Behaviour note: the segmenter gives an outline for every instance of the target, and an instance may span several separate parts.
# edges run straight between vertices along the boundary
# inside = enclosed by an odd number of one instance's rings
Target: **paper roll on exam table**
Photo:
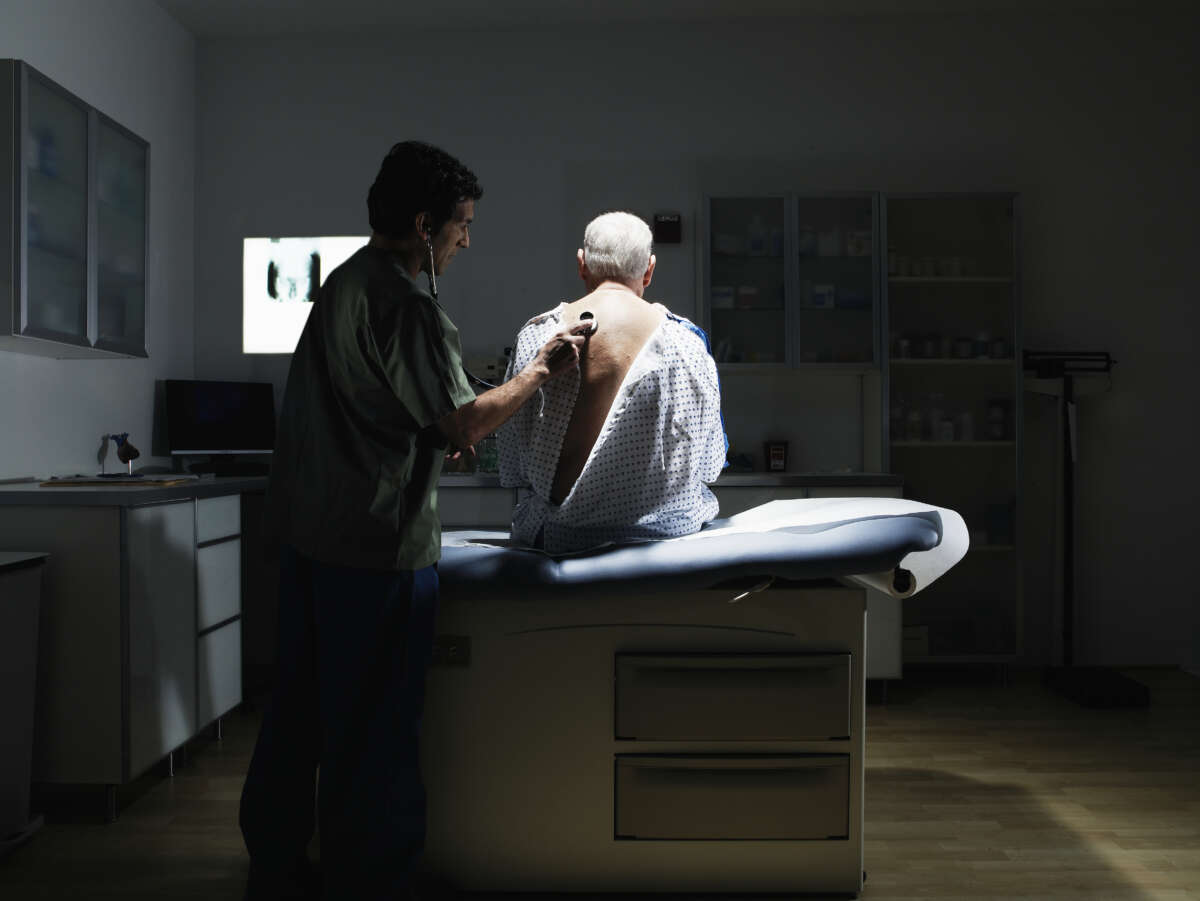
[[[680,539],[620,545],[562,557],[510,546],[505,532],[444,532],[439,636],[429,677],[423,761],[429,799],[426,866],[463,890],[522,892],[859,892],[862,886],[865,587],[905,598],[924,589],[957,563],[967,549],[967,527],[955,511],[888,497],[772,501]]]

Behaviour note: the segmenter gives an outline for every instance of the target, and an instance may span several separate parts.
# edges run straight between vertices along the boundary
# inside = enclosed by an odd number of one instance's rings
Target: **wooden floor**
[[[866,842],[867,885],[861,897],[870,901],[913,899],[1096,899],[1102,901],[1200,898],[1200,680],[1177,670],[1128,670],[1152,688],[1152,707],[1140,710],[1088,710],[1042,689],[1034,672],[1012,671],[1004,685],[995,671],[911,676],[890,686],[886,703],[867,707]],[[0,864],[0,899],[240,899],[247,861],[236,824],[238,797],[259,718],[252,712],[238,712],[225,720],[223,741],[200,741],[172,778],[157,774],[111,826],[76,816],[60,817]]]

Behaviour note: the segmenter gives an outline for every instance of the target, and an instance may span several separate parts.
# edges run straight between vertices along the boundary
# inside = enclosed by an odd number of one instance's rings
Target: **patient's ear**
[[[582,248],[577,250],[577,257],[578,271],[581,279],[587,284],[588,279],[588,274],[586,265],[584,261],[584,252]]]
[[[651,282],[656,264],[656,259],[655,255],[651,254],[646,272],[643,277],[643,290],[649,286]]]

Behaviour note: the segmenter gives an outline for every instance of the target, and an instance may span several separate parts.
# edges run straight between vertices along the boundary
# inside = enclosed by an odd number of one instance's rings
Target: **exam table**
[[[924,589],[960,560],[967,548],[967,528],[955,511],[892,497],[775,500],[681,538],[613,546],[557,557],[511,545],[503,531],[455,531],[443,533],[438,634],[428,684],[422,759],[429,800],[425,868],[461,890],[515,892],[860,892],[863,878],[864,660],[867,586],[904,598]]]

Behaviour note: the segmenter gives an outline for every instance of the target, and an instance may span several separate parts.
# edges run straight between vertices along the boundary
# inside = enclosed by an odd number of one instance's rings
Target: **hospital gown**
[[[580,550],[604,544],[675,537],[693,533],[718,513],[718,502],[706,483],[715,481],[725,463],[726,447],[720,412],[720,394],[715,364],[701,334],[691,323],[656,305],[665,315],[631,365],[577,481],[560,505],[550,500],[559,455],[579,391],[580,375],[576,369],[547,384],[542,393],[531,398],[499,431],[501,484],[520,489],[512,521],[512,539],[554,554]],[[511,378],[535,358],[540,348],[562,327],[564,303],[529,321],[518,335],[507,378]]]

